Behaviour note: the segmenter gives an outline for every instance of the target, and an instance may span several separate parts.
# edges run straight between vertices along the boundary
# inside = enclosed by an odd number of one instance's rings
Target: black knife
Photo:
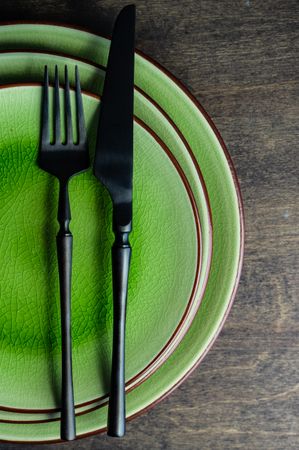
[[[131,252],[129,237],[132,226],[132,188],[133,166],[133,114],[135,23],[135,5],[130,5],[122,9],[117,18],[113,32],[102,98],[99,121],[94,164],[94,175],[109,191],[113,204],[113,228],[115,239],[112,250],[113,306],[113,346],[110,395],[108,413],[108,435],[120,437],[125,434],[125,325],[128,281]]]

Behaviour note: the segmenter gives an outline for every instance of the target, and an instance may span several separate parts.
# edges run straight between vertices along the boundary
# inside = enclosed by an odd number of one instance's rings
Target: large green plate
[[[154,98],[175,123],[191,147],[202,170],[208,190],[213,217],[213,235],[214,239],[212,267],[206,293],[201,307],[190,329],[181,344],[171,357],[154,375],[128,395],[128,415],[131,416],[152,404],[176,386],[202,358],[215,338],[223,322],[234,294],[239,274],[242,256],[242,221],[240,209],[240,201],[233,176],[230,169],[230,163],[216,131],[206,118],[199,106],[182,88],[179,84],[157,66],[140,55],[136,62],[136,82],[149,95]],[[8,44],[10,48],[27,47],[44,50],[52,46],[50,50],[69,53],[73,56],[85,57],[101,64],[105,64],[108,46],[108,41],[90,34],[71,29],[59,27],[28,25],[18,25],[11,27],[0,28],[1,39],[4,30],[4,47]],[[60,433],[58,423],[53,422],[46,424],[27,425],[13,424],[0,428],[2,438],[21,440],[47,440],[56,439]],[[94,432],[104,426],[106,417],[106,408],[77,417],[78,433]],[[74,39],[81,42],[77,47]]]

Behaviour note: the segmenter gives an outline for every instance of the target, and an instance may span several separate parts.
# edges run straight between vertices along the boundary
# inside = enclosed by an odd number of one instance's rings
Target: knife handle
[[[115,241],[112,248],[112,267],[113,289],[113,344],[112,361],[111,380],[110,395],[108,413],[108,435],[116,437],[122,437],[125,433],[125,418],[126,414],[125,409],[125,332],[126,310],[128,282],[131,254],[131,247],[128,240],[129,232],[115,232]]]
[[[72,440],[76,438],[74,402],[72,367],[72,353],[71,330],[71,285],[72,263],[72,251],[73,237],[69,229],[69,223],[71,219],[67,183],[61,183],[60,187],[58,216],[58,220],[60,224],[60,229],[56,238],[59,275],[60,293],[61,321],[62,357],[62,376],[61,399],[61,439],[66,440]]]

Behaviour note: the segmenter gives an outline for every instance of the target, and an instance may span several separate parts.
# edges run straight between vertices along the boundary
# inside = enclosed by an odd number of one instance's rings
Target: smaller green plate
[[[2,407],[23,410],[49,410],[58,408],[60,400],[60,335],[59,304],[55,236],[58,226],[56,218],[57,202],[57,181],[35,165],[38,148],[41,87],[19,86],[0,90],[0,119],[2,126],[7,132],[0,137],[0,231],[1,307],[0,328],[1,382],[0,403]],[[170,355],[185,333],[200,300],[198,285],[201,274],[201,232],[198,209],[189,183],[174,156],[146,125],[139,119],[134,122],[134,228],[132,239],[133,254],[128,299],[126,358],[126,378],[130,389],[142,382]],[[71,226],[74,237],[72,315],[73,356],[75,401],[78,406],[100,398],[104,404],[109,390],[112,325],[111,261],[110,252],[113,236],[111,230],[111,204],[108,194],[89,171],[73,179],[70,184],[70,196],[73,218]],[[84,94],[84,106],[92,154],[98,115],[98,99]]]

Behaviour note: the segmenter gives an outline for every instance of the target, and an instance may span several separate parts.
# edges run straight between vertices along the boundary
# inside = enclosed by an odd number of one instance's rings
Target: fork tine
[[[75,66],[76,91],[76,99],[77,119],[78,139],[78,143],[82,144],[82,143],[86,142],[86,130],[85,126],[84,115],[82,99],[81,89],[79,75],[78,66]]]
[[[56,64],[55,69],[55,76],[54,97],[54,128],[55,132],[54,139],[55,144],[56,144],[61,141],[60,140],[60,116],[59,87],[59,79],[58,68]]]
[[[49,67],[45,66],[44,73],[44,81],[43,96],[42,117],[42,144],[49,144],[50,139],[49,134],[49,81],[48,68]]]
[[[55,143],[61,142],[60,141],[60,109],[59,88],[59,78],[58,67],[56,64],[55,69],[55,84],[54,91],[55,89],[54,100],[54,116],[55,134],[54,139]]]
[[[70,95],[70,91],[68,73],[68,69],[66,65],[65,68],[65,113],[66,133],[66,143],[68,144],[72,143],[73,140],[72,135],[72,117],[71,112]]]

